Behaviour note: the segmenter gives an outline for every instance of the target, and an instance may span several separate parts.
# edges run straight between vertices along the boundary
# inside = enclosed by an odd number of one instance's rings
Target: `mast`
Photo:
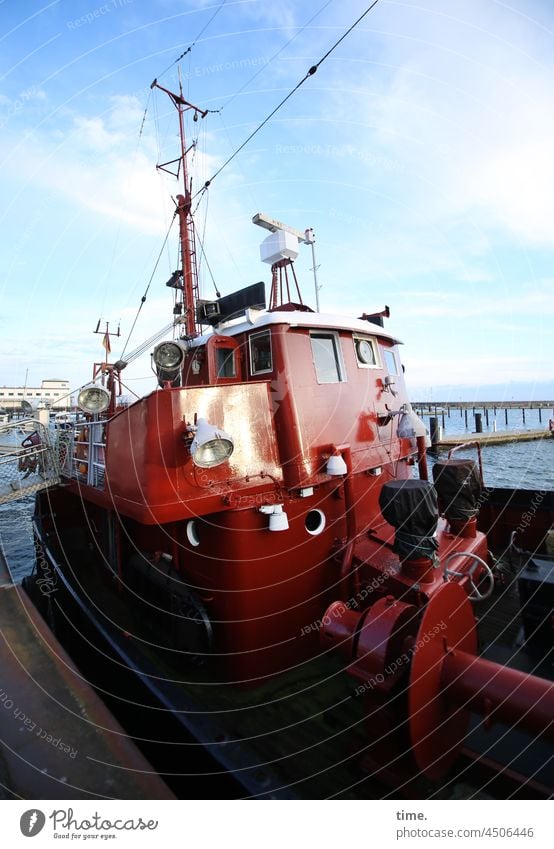
[[[173,275],[171,285],[182,291],[182,308],[184,313],[186,337],[194,337],[200,332],[196,320],[196,305],[199,293],[194,226],[191,210],[192,197],[191,182],[188,175],[186,158],[188,151],[186,147],[185,135],[184,112],[193,109],[196,121],[198,113],[203,119],[207,114],[207,110],[203,110],[183,99],[181,82],[179,77],[180,94],[176,94],[160,85],[155,78],[150,88],[157,88],[167,94],[178,111],[180,142],[180,155],[177,159],[157,165],[158,170],[163,170],[177,177],[182,169],[183,194],[178,194],[176,214],[178,215],[182,265],[180,272]],[[177,164],[176,172],[166,167]],[[175,311],[180,313],[180,307],[177,302]]]

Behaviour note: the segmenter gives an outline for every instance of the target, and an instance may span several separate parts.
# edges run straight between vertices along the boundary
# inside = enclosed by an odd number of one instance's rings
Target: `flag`
[[[110,338],[108,331],[105,332],[103,339],[102,344],[106,351],[106,355],[111,353],[111,349]]]

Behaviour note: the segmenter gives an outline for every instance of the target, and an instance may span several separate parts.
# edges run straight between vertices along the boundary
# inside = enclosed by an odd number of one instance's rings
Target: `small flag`
[[[110,337],[108,331],[105,332],[103,339],[102,344],[105,349],[107,354],[111,354],[111,350]]]

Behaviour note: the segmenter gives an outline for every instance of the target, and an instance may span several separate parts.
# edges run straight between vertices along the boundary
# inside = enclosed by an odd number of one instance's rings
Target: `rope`
[[[231,155],[220,167],[215,173],[212,178],[205,182],[204,187],[197,192],[197,195],[206,190],[210,186],[213,181],[230,163],[251,140],[271,119],[309,78],[315,74],[320,66],[361,21],[377,4],[380,0],[374,0],[370,5],[329,49],[315,65],[311,66],[302,79],[296,85],[281,101],[272,111]]]
[[[176,64],[188,54],[191,53],[192,49],[197,43],[199,39],[210,25],[215,18],[226,4],[227,0],[224,0],[217,8],[204,26],[197,35],[191,44],[160,74],[158,75],[157,79],[164,75]]]
[[[302,33],[334,0],[328,0],[301,28],[299,28],[296,32],[280,49],[271,56],[267,63],[260,68],[254,75],[225,102],[219,111],[221,112],[226,107],[243,91],[263,72],[267,70],[267,67]]]
[[[123,359],[126,350],[138,319],[139,315],[146,300],[148,292],[156,271],[170,234],[176,216],[174,215],[171,222],[160,251],[153,270],[143,295],[138,309],[120,358]]]

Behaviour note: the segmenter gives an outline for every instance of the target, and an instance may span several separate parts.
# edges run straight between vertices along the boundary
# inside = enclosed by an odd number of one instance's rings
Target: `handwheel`
[[[472,589],[472,593],[467,596],[471,601],[482,601],[487,599],[491,596],[494,589],[495,581],[494,576],[490,568],[486,562],[476,554],[469,552],[454,552],[447,557],[445,561],[445,571],[444,573],[445,581],[449,582],[449,576],[455,576],[458,578],[462,578],[467,575],[469,579],[469,583]],[[457,570],[448,568],[448,564],[455,557],[470,557],[474,562],[466,572],[462,573]],[[488,582],[486,590],[482,592],[473,580],[473,575],[478,565],[481,565],[485,571],[485,576]]]

